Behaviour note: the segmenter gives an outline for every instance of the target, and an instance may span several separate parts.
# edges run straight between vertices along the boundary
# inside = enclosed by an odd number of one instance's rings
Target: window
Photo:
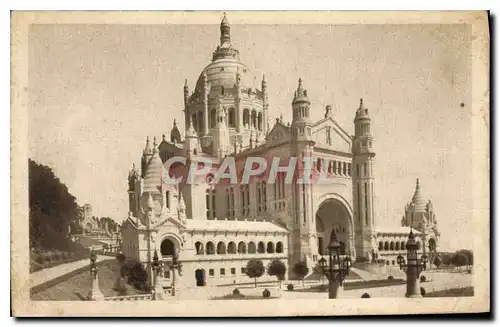
[[[256,253],[256,246],[254,242],[252,240],[250,243],[249,241],[248,248],[248,252],[249,254],[253,254]]]
[[[215,247],[214,243],[210,242],[209,241],[206,245],[206,253],[207,255],[211,255],[215,254]]]
[[[213,128],[215,127],[216,123],[216,110],[214,109],[212,109],[210,115],[210,127]]]
[[[261,112],[259,112],[257,118],[257,127],[259,131],[263,131],[262,130],[263,117]]]
[[[246,274],[246,267],[242,267],[241,270],[241,272],[242,274]]]
[[[170,208],[170,191],[166,191],[166,206],[169,210]]]
[[[267,251],[265,252],[270,253],[274,253],[274,243],[272,242],[268,242],[267,245]]]
[[[231,268],[231,275],[236,275],[236,268]]]
[[[265,246],[263,242],[259,242],[258,245],[258,253],[265,253]]]
[[[242,207],[242,216],[245,217],[249,215],[250,207],[249,184],[244,184],[242,185],[240,185],[241,201]]]
[[[358,163],[356,169],[357,167],[357,176],[360,177],[360,166]]]
[[[274,199],[276,200],[280,200],[285,199],[285,174],[283,173],[278,173],[276,177],[276,180],[274,186]],[[285,204],[283,201],[276,201],[275,204],[275,210],[278,211],[284,210]]]
[[[256,185],[258,202],[257,200],[257,209],[258,213],[263,213],[267,211],[267,194],[266,190],[267,186],[265,181],[258,181]]]
[[[235,127],[236,123],[235,122],[235,110],[234,108],[230,108],[228,112],[228,123],[229,127]]]
[[[225,242],[219,242],[217,245],[217,254],[226,254],[226,247],[224,243]]]
[[[214,269],[209,269],[209,276],[213,277],[214,275]]]
[[[245,254],[247,253],[246,244],[243,242],[239,242],[238,245],[238,253],[241,254]]]
[[[358,202],[357,200],[358,208],[358,218],[360,223],[362,222],[362,218],[361,203],[361,199],[360,186],[358,183],[357,188],[357,192]]]
[[[234,188],[232,187],[230,187],[226,189],[227,207],[227,217],[231,219],[234,219],[235,215],[235,205],[234,192]]]
[[[225,91],[224,86],[221,86],[221,93],[223,96],[225,92],[223,91]],[[221,68],[221,71],[223,71],[223,68]]]
[[[204,125],[204,119],[203,112],[199,112],[198,114],[198,118],[197,125],[198,123],[197,131],[202,131],[204,128],[203,123]]]
[[[255,110],[252,110],[251,115],[251,127],[255,128],[257,124],[257,115]]]
[[[368,167],[366,161],[363,166],[364,166],[363,170],[364,172],[364,176],[367,176],[368,174]]]
[[[216,193],[215,189],[207,189],[206,192],[206,211],[207,219],[215,219],[216,215]]]
[[[201,255],[204,254],[203,243],[199,242],[196,242],[195,245],[196,253],[197,255]]]
[[[170,279],[170,270],[164,270],[163,273],[163,277],[166,279]]]
[[[246,128],[248,126],[250,122],[250,118],[249,109],[244,109],[243,114],[243,124]]]
[[[236,245],[233,241],[229,242],[227,250],[228,255],[229,254],[236,254]]]
[[[192,123],[193,127],[197,132],[197,116],[196,114],[192,114]]]
[[[276,247],[276,253],[283,253],[283,243],[281,242],[277,242]]]
[[[368,211],[369,213],[368,206],[368,184],[364,182],[365,190],[365,223],[367,226],[369,223],[369,216]]]
[[[220,268],[220,275],[223,276],[225,275],[225,268]]]

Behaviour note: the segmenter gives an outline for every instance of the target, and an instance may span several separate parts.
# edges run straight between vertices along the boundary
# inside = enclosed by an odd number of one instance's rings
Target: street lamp
[[[399,265],[401,270],[405,272],[407,276],[407,286],[406,297],[421,297],[421,294],[419,280],[419,276],[422,271],[426,269],[428,258],[425,252],[419,260],[418,255],[418,245],[415,239],[412,229],[410,229],[410,232],[406,246],[407,252],[407,263],[401,253],[397,258],[397,262]]]
[[[155,250],[153,258],[152,267],[152,268],[154,275],[154,289],[153,293],[154,297],[154,300],[161,300],[163,299],[164,291],[162,286],[160,285],[159,278],[162,269],[162,265],[159,261],[159,259],[157,251]]]
[[[342,286],[352,264],[351,259],[349,255],[343,255],[343,258],[341,258],[340,249],[340,243],[339,243],[336,235],[335,230],[332,230],[330,242],[327,248],[329,255],[329,263],[328,272],[327,276],[329,281],[329,299],[334,299],[338,297],[339,290]],[[326,267],[326,260],[322,259],[320,261],[320,265],[324,270]]]

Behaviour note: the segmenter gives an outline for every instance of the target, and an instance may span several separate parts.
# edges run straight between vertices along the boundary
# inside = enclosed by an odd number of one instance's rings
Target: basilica
[[[401,226],[390,229],[380,229],[377,224],[374,188],[376,181],[374,174],[375,157],[370,113],[362,99],[346,112],[354,115],[354,136],[350,134],[335,121],[330,105],[325,106],[324,117],[318,121],[311,120],[310,106],[312,95],[308,94],[306,82],[299,79],[294,93],[290,94],[291,106],[282,110],[291,113],[292,123],[286,123],[282,116],[271,123],[269,117],[269,89],[264,75],[259,89],[254,86],[251,70],[240,60],[239,51],[232,45],[230,25],[225,15],[220,25],[220,41],[212,55],[211,61],[202,71],[192,91],[186,81],[183,86],[185,131],[181,132],[175,121],[168,137],[146,139],[139,167],[133,167],[128,176],[129,214],[122,227],[123,251],[127,258],[141,261],[151,274],[151,262],[155,250],[167,268],[175,256],[182,264],[182,272],[176,281],[187,287],[228,284],[250,281],[245,273],[245,265],[251,257],[261,259],[265,264],[277,258],[286,264],[289,278],[294,278],[291,267],[299,261],[306,261],[310,273],[320,258],[325,255],[330,233],[335,229],[343,253],[348,254],[355,260],[368,262],[381,261],[394,266],[397,255],[404,251],[409,231],[412,227],[422,251],[436,251],[439,235],[432,203],[424,201],[418,180],[412,199],[405,207]],[[313,157],[313,171],[323,173],[331,182],[324,184],[285,183],[285,176],[280,172],[274,184],[255,178],[237,185],[217,183],[211,178],[200,178],[191,183],[165,184],[164,179],[166,173],[178,176],[185,174],[185,169],[179,165],[166,172],[164,162],[175,156],[185,157],[188,165],[209,161],[216,168],[226,157],[233,157],[239,166],[248,157]],[[169,268],[163,270],[162,281],[166,286],[173,280]],[[264,275],[262,280],[275,277]]]

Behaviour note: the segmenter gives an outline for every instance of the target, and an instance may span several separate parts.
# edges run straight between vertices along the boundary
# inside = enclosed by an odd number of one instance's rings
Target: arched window
[[[257,127],[259,131],[263,131],[262,130],[263,117],[261,112],[258,113],[257,123]]]
[[[234,220],[235,214],[235,207],[234,188],[232,187],[230,187],[226,189],[227,211],[227,216],[230,220]]]
[[[207,255],[211,255],[215,254],[215,248],[214,243],[210,242],[207,242],[206,247],[206,253]]]
[[[227,250],[228,255],[229,254],[236,254],[236,245],[233,241],[229,242]]]
[[[317,163],[316,168],[317,166],[317,171],[322,171],[322,162],[321,158],[317,158]]]
[[[390,243],[390,249],[391,251],[394,250],[394,243],[392,240]]]
[[[276,253],[283,253],[284,249],[283,248],[283,243],[281,242],[277,242],[276,247]]]
[[[173,242],[169,239],[164,239],[166,240],[163,240],[160,247],[160,251],[162,256],[170,256],[174,255],[175,251],[175,246]]]
[[[400,248],[400,244],[401,243],[397,242],[395,244],[395,249],[397,252]]]
[[[253,254],[256,253],[256,246],[254,242],[249,242],[248,247],[248,252],[249,254]]]
[[[267,245],[267,251],[265,252],[270,253],[274,253],[274,243],[272,242],[268,242]]]
[[[203,112],[199,112],[198,114],[198,118],[197,123],[198,124],[197,131],[202,131],[204,128],[204,119]]]
[[[379,245],[378,250],[381,251],[383,250],[383,242],[379,242]]]
[[[204,250],[203,243],[199,242],[196,242],[195,244],[196,254],[198,255],[202,255],[204,254]]]
[[[251,127],[255,128],[257,124],[257,120],[256,111],[254,110],[252,110],[251,115]]]
[[[437,247],[436,244],[436,242],[434,238],[430,238],[432,239],[429,239],[428,244],[430,253],[431,252],[435,252]]]
[[[210,128],[214,128],[216,124],[216,110],[214,109],[212,109],[210,113]]]
[[[384,244],[384,249],[385,251],[389,250],[389,242],[386,241]]]
[[[240,254],[244,254],[248,253],[246,251],[246,244],[243,242],[239,242],[238,245],[238,253]]]
[[[226,249],[225,244],[221,241],[222,242],[218,242],[217,247],[217,254],[226,254]]]
[[[235,109],[231,107],[228,111],[228,123],[229,127],[234,127],[236,126],[235,119]]]
[[[405,244],[404,240],[403,242],[402,240],[400,248],[402,249],[406,249]]]
[[[250,122],[250,118],[249,109],[245,108],[247,109],[244,109],[243,114],[243,124],[246,128],[248,126],[249,128]]]
[[[265,253],[265,246],[263,242],[259,242],[258,245],[258,253]]]
[[[207,219],[215,219],[216,215],[216,190],[214,189],[207,189],[206,192],[206,211]]]
[[[197,131],[198,131],[197,126],[198,126],[197,121],[197,117],[196,113],[194,114],[192,114],[192,122],[193,128]]]
[[[266,193],[267,186],[265,181],[260,181],[256,183],[257,195],[257,209],[258,213],[263,213],[267,211],[267,191]]]
[[[367,176],[368,174],[368,167],[366,162],[363,164],[364,176]]]
[[[242,216],[244,217],[248,216],[250,209],[250,202],[249,189],[249,185],[247,184],[240,184],[240,196],[242,208]]]

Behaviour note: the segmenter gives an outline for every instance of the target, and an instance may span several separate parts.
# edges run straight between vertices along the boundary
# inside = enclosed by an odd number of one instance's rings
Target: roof
[[[288,233],[288,230],[278,225],[268,221],[253,221],[231,220],[204,220],[188,219],[186,223],[186,228],[189,229],[199,230],[216,231],[224,231],[257,232],[267,232],[272,233],[277,232],[284,233]]]
[[[378,234],[396,234],[408,236],[410,232],[410,228],[408,227],[380,227],[375,229]],[[413,228],[413,233],[417,235],[422,234],[422,233],[414,229]]]

